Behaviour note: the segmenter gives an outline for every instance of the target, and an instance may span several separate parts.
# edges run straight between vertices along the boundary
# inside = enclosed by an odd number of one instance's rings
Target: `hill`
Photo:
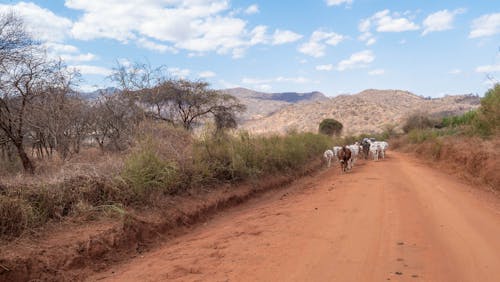
[[[239,117],[243,123],[244,123],[250,120],[258,120],[268,116],[281,109],[296,103],[303,103],[317,101],[328,101],[329,99],[322,93],[317,91],[305,93],[290,92],[278,93],[267,93],[255,91],[244,88],[233,88],[222,90],[223,92],[234,96],[247,106],[247,111]]]
[[[242,123],[241,128],[257,134],[273,132],[284,133],[289,130],[307,131],[316,132],[319,124],[325,118],[335,118],[344,124],[344,134],[374,133],[383,131],[386,125],[395,125],[400,129],[406,117],[410,114],[418,111],[422,111],[437,116],[444,116],[463,113],[479,106],[479,97],[468,94],[448,96],[441,98],[425,98],[407,91],[397,90],[384,90],[368,89],[357,94],[337,96],[333,98],[306,99],[299,104],[293,103],[280,108],[266,116],[267,111],[263,111],[260,118],[246,121]],[[265,104],[267,100],[260,99],[258,103]],[[252,114],[259,116],[258,111]],[[241,99],[245,104],[248,100]],[[255,108],[251,104],[249,107]],[[260,104],[257,109],[261,108]]]

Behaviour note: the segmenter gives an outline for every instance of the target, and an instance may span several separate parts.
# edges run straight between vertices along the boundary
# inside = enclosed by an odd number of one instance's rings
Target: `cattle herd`
[[[343,146],[335,146],[331,149],[326,150],[323,155],[327,166],[330,167],[332,160],[338,161],[340,163],[342,171],[345,172],[351,170],[358,157],[364,157],[364,159],[372,158],[372,159],[377,161],[380,158],[385,158],[385,153],[389,145],[386,141],[377,141],[373,138],[365,138],[360,142],[355,142],[355,144]]]

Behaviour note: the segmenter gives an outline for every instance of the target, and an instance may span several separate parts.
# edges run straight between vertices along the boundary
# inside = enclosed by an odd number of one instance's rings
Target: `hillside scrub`
[[[422,159],[430,160],[434,163],[439,163],[439,167],[452,171],[474,182],[485,184],[497,190],[500,186],[500,176],[498,172],[500,165],[500,154],[498,150],[500,143],[500,85],[496,84],[493,88],[489,90],[481,100],[481,105],[477,110],[468,112],[462,115],[442,118],[439,128],[430,127],[425,117],[418,119],[413,116],[409,118],[407,124],[417,125],[408,130],[406,135],[392,140],[392,147],[407,152],[412,152]]]
[[[448,136],[437,136],[433,135],[430,138],[422,139],[417,142],[412,142],[409,135],[391,140],[391,148],[406,152],[411,153],[435,166],[448,171],[477,184],[484,184],[500,193],[500,174],[497,173],[500,166],[500,153],[498,150],[500,143],[500,138],[484,139],[477,137],[471,137],[462,135]]]
[[[318,160],[325,148],[329,147],[331,139],[324,135],[308,133],[295,133],[285,136],[255,137],[243,132],[234,136],[207,134],[196,140],[187,131],[161,123],[142,125],[135,146],[115,162],[121,163],[118,170],[102,171],[96,174],[71,175],[61,181],[52,182],[42,178],[30,183],[19,181],[0,187],[0,238],[12,239],[49,222],[59,222],[71,217],[90,220],[103,216],[115,216],[124,214],[128,211],[160,208],[166,204],[171,195],[181,194],[189,190],[203,189],[207,190],[216,189],[222,183],[234,184],[246,180],[254,181],[257,177],[280,174],[298,174],[311,160]]]

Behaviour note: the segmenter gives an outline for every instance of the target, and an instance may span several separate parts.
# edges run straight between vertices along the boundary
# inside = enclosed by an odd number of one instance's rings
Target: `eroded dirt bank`
[[[500,207],[498,199],[453,177],[422,164],[403,154],[390,152],[388,159],[378,162],[360,162],[351,173],[340,175],[338,167],[298,181],[285,190],[272,193],[269,197],[252,200],[196,228],[192,232],[165,243],[154,250],[102,273],[89,277],[89,281],[317,281],[456,281],[497,281],[500,276]]]

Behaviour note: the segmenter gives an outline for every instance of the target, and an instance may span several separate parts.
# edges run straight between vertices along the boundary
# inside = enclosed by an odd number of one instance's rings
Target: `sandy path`
[[[500,207],[498,200],[443,173],[434,170],[404,155],[391,152],[387,159],[377,162],[360,162],[349,174],[341,175],[338,167],[326,170],[313,177],[304,178],[285,190],[270,193],[225,213],[185,235],[166,243],[158,249],[89,279],[110,281],[378,281],[500,281]]]

